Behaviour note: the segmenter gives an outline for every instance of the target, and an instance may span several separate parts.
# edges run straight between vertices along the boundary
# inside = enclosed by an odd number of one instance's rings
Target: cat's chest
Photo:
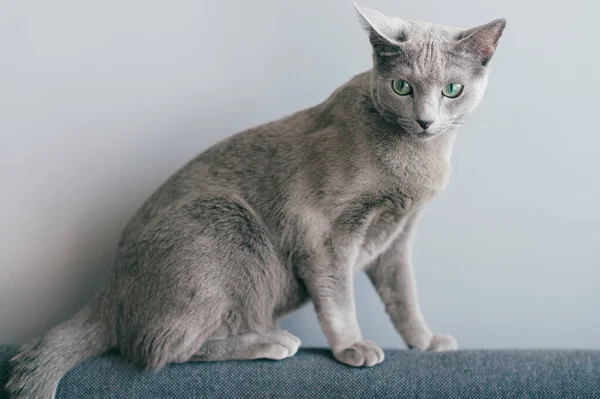
[[[379,154],[383,173],[381,180],[386,181],[387,185],[410,198],[416,203],[422,203],[426,202],[444,190],[448,182],[450,174],[450,157],[454,134],[449,134],[445,137],[440,138],[441,142],[433,143],[429,145],[418,145],[414,143],[407,143],[403,145],[391,146]]]
[[[399,164],[395,169],[392,177],[395,181],[398,191],[410,198],[414,203],[423,204],[439,194],[445,189],[449,180],[450,172],[450,164],[448,160],[444,159],[430,159],[417,158]]]
[[[424,167],[416,163],[404,165],[401,172],[388,177],[387,185],[388,189],[387,201],[382,201],[383,205],[372,210],[372,214],[363,231],[355,264],[355,270],[360,270],[366,267],[393,244],[406,229],[408,220],[416,213],[430,200],[444,190],[448,182],[450,171],[449,162],[432,162]]]

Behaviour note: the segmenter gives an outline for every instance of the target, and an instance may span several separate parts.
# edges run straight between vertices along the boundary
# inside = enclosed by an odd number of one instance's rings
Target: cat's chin
[[[427,141],[433,139],[433,138],[441,136],[444,132],[434,132],[422,131],[419,131],[415,132],[409,132],[410,136],[417,138],[417,139]]]

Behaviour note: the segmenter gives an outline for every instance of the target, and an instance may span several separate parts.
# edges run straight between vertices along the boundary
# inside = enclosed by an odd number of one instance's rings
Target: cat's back
[[[203,151],[170,177],[153,195],[144,206],[158,208],[206,193],[217,192],[236,192],[253,205],[259,205],[256,199],[268,193],[272,195],[280,194],[308,168],[321,168],[340,148],[348,145],[347,139],[341,140],[340,133],[347,122],[345,115],[351,113],[347,108],[368,82],[368,73],[361,73],[335,90],[325,101],[292,114],[243,131],[226,138]]]
[[[221,196],[235,196],[260,209],[265,202],[277,202],[302,168],[306,160],[307,145],[307,136],[312,132],[320,130],[322,121],[317,117],[324,103],[321,103],[276,120],[259,125],[232,135],[216,143],[196,156],[173,174],[150,196],[136,213],[124,231],[123,236],[135,235],[150,221],[160,214],[184,205],[197,198]]]

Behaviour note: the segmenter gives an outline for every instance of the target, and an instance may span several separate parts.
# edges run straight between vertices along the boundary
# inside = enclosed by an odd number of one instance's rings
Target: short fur
[[[263,358],[280,359],[293,355],[301,342],[296,337],[277,328],[277,319],[312,299],[321,325],[336,359],[351,366],[371,366],[383,361],[383,352],[375,343],[362,340],[355,313],[353,274],[366,269],[396,328],[410,348],[434,351],[456,349],[453,337],[433,334],[420,313],[410,259],[410,237],[422,207],[446,186],[450,171],[449,161],[458,124],[481,101],[487,80],[490,60],[505,24],[501,19],[468,31],[422,23],[405,22],[357,5],[373,46],[374,67],[338,88],[325,102],[287,117],[234,135],[206,150],[177,172],[147,200],[123,231],[110,280],[92,302],[73,317],[24,347],[12,361],[13,373],[7,388],[14,399],[52,399],[62,375],[84,359],[117,347],[125,358],[151,370],[176,362]],[[441,96],[443,85],[454,82],[464,83],[464,93],[454,100]],[[392,79],[405,79],[414,87],[411,96],[398,96],[392,89]],[[417,120],[434,121],[427,130],[420,128]]]

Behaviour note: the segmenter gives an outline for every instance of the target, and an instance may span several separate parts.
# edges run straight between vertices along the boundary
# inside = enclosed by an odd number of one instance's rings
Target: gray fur
[[[353,274],[366,269],[396,328],[410,348],[435,351],[455,349],[453,337],[433,334],[420,313],[410,258],[410,238],[418,215],[426,203],[446,187],[450,171],[449,161],[458,124],[478,105],[485,89],[491,56],[504,27],[503,19],[469,31],[421,23],[401,21],[357,5],[373,46],[374,68],[353,78],[319,105],[232,136],[199,155],[171,177],[145,203],[123,231],[110,280],[92,302],[71,319],[24,348],[13,360],[13,374],[7,388],[14,399],[52,399],[60,378],[79,361],[117,347],[125,358],[152,370],[174,362],[264,358],[281,359],[295,354],[301,341],[277,327],[277,319],[312,300],[331,349],[339,361],[354,366],[371,366],[382,361],[385,354],[375,343],[362,340],[355,313]],[[455,81],[465,84],[464,94],[455,99],[441,97],[442,86]],[[414,94],[402,97],[392,91],[391,80],[400,78],[412,82]],[[425,117],[435,122],[424,132],[415,120]]]

